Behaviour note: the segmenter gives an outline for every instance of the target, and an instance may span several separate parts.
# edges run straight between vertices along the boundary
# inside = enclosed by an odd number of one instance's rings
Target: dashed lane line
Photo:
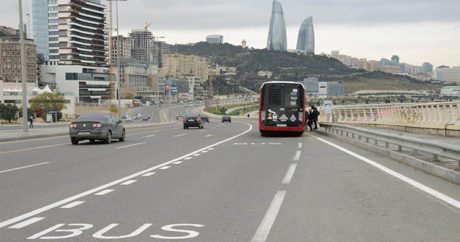
[[[105,195],[114,191],[114,189],[107,189],[105,190],[104,190],[95,194],[95,195],[100,196],[101,196]]]
[[[73,208],[82,204],[86,202],[83,201],[76,201],[72,202],[68,204],[61,207],[61,208],[68,209]]]
[[[297,150],[294,157],[293,158],[294,161],[299,161],[300,160],[301,152],[300,150]]]
[[[161,170],[165,170],[171,168],[171,166],[165,166],[160,168]]]
[[[285,185],[290,184],[291,181],[294,175],[297,165],[297,163],[294,163],[290,165],[287,172],[284,177],[282,183],[283,184]]]
[[[188,134],[181,134],[173,136],[173,138],[183,137],[184,136]]]
[[[8,151],[0,152],[0,155],[14,153],[29,151],[41,149],[51,148],[56,147],[68,145],[70,144],[58,144],[43,146],[28,148],[21,149]]]
[[[137,143],[124,146],[118,147],[115,149],[124,149],[136,146],[142,145],[148,143],[146,142],[140,142],[142,143]]]
[[[173,163],[174,164],[176,164],[176,165],[184,163],[182,161],[178,161]]]
[[[9,172],[14,171],[25,169],[38,166],[49,164],[49,162],[41,162],[43,163],[39,163],[31,165],[19,167],[6,170],[0,171],[0,174]]]
[[[285,196],[286,195],[286,191],[278,191],[275,195],[262,221],[252,239],[251,242],[265,242],[267,239],[271,229],[275,221],[282,204]]]
[[[121,185],[125,186],[130,185],[138,181],[136,180],[129,180],[127,181],[126,181],[120,184]]]
[[[300,141],[298,144],[298,149],[302,149],[302,143]]]
[[[151,172],[160,168],[166,165],[168,165],[197,153],[201,152],[205,150],[211,150],[215,147],[222,144],[230,141],[248,133],[254,128],[250,123],[241,123],[250,126],[246,131],[233,136],[210,145],[192,152],[163,163],[146,169],[130,175],[94,188],[78,194],[72,196],[42,207],[20,215],[4,221],[0,221],[0,228],[2,228],[19,222],[28,219],[37,215],[58,207],[62,206],[78,199],[88,196],[124,182],[131,179],[141,176],[147,172]]]
[[[146,173],[142,175],[143,177],[147,177],[151,176],[155,174],[155,172],[150,172]]]
[[[316,139],[333,147],[360,160],[370,165],[375,167],[380,170],[402,181],[407,183],[416,188],[438,199],[459,209],[460,209],[460,201],[446,195],[433,189],[414,180],[401,174],[386,167],[372,160],[360,155],[353,152],[338,145],[321,138],[316,138]]]

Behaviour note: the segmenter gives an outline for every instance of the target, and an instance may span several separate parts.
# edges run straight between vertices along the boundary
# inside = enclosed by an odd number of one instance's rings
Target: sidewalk
[[[30,139],[51,137],[69,135],[69,130],[68,125],[64,125],[60,127],[40,127],[29,129],[27,133],[23,133],[22,129],[4,130],[0,130],[0,142],[4,142],[21,140]],[[145,128],[168,125],[176,123],[177,122],[163,122],[161,123],[150,123],[128,124],[124,124],[125,129]]]

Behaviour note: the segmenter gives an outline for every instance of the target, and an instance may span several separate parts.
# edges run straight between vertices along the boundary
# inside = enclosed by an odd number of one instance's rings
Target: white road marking
[[[155,174],[155,172],[149,172],[144,174],[141,176],[147,177],[151,176]]]
[[[201,155],[199,154],[194,154],[193,156],[197,157]]]
[[[27,148],[15,150],[0,152],[0,155],[5,154],[21,152],[35,150],[40,149],[51,148],[56,147],[69,145],[64,143],[65,144],[59,144],[43,146],[35,147],[31,148]]]
[[[211,134],[209,134],[204,137],[207,138],[214,136]]]
[[[286,184],[284,185],[290,184],[291,181],[295,172],[297,165],[297,163],[294,163],[289,166],[288,170],[283,179],[282,184]]]
[[[174,164],[176,164],[176,165],[184,163],[182,161],[178,161],[173,163]]]
[[[155,134],[150,134],[152,135],[148,135],[141,138],[147,138],[154,137],[157,135]]]
[[[61,208],[68,209],[73,208],[86,202],[83,201],[75,201],[73,202],[63,206],[61,206]]]
[[[173,138],[176,138],[181,137],[186,135],[188,134],[181,134],[173,136]]]
[[[129,180],[127,181],[126,181],[120,184],[121,185],[122,185],[126,186],[134,183],[138,181],[136,180]]]
[[[216,148],[208,148],[209,151],[211,151],[215,149]],[[251,127],[252,127],[252,126],[251,125]]]
[[[248,145],[248,143],[234,143],[235,147],[236,146]]]
[[[282,143],[269,143],[269,145],[282,145]]]
[[[161,170],[165,170],[171,168],[171,166],[165,166],[160,168]]]
[[[45,212],[81,198],[85,197],[98,192],[119,184],[128,180],[141,176],[146,173],[159,169],[159,168],[177,161],[182,160],[186,157],[206,150],[215,149],[212,148],[230,141],[246,134],[250,132],[254,127],[249,123],[242,123],[250,126],[247,130],[241,133],[220,141],[205,147],[179,157],[174,159],[152,167],[146,169],[130,175],[89,190],[64,199],[31,211],[27,213],[20,215],[4,221],[0,222],[0,228],[2,228]]]
[[[302,149],[302,143],[300,141],[298,144],[298,149]]]
[[[13,229],[21,229],[26,227],[32,224],[42,220],[46,218],[43,217],[34,217],[30,219],[29,219],[17,224],[10,227],[8,228]]]
[[[366,163],[375,167],[386,173],[403,181],[411,185],[420,190],[429,194],[434,197],[459,209],[460,209],[460,201],[446,195],[433,189],[414,180],[403,175],[384,166],[372,160],[360,155],[353,152],[340,146],[328,141],[321,138],[315,138],[318,140],[329,145],[362,161],[366,162]]]
[[[206,151],[202,151],[202,153],[207,153],[209,151],[204,150]]]
[[[142,145],[148,143],[146,142],[140,142],[142,143],[138,143],[124,146],[118,147],[115,149],[123,149],[132,147]]]
[[[265,242],[271,229],[271,228],[275,221],[284,199],[286,192],[287,191],[278,191],[275,195],[265,215],[254,236],[251,241],[252,242]]]
[[[299,161],[300,160],[301,152],[300,150],[297,150],[295,156],[293,158],[294,161]]]
[[[43,163],[39,163],[31,165],[20,167],[15,168],[6,170],[0,171],[0,175],[2,173],[5,173],[13,171],[25,169],[29,168],[43,165],[48,164],[50,163],[48,162],[41,162]]]
[[[185,160],[189,160],[193,159],[193,157],[186,157]]]
[[[108,189],[104,190],[95,194],[95,195],[100,196],[102,196],[114,191],[114,189]]]

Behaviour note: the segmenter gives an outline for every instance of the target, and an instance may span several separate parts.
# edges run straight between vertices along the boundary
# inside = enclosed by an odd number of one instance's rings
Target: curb
[[[320,134],[326,136],[333,137],[344,142],[363,148],[370,151],[390,158],[412,167],[420,170],[426,173],[454,183],[460,185],[460,172],[454,171],[423,160],[414,157],[381,147],[370,144],[359,142],[345,138],[340,136],[334,135],[324,131],[316,131]]]
[[[0,138],[0,143],[5,142],[16,141],[25,140],[36,139],[54,137],[69,135],[69,131],[64,131],[66,132],[59,132],[48,134],[27,135],[22,135],[14,137],[2,138]],[[124,127],[127,129],[139,129],[153,127],[157,127],[166,126],[174,124],[176,124],[176,122],[166,122],[164,123],[156,123],[139,125],[127,126]]]

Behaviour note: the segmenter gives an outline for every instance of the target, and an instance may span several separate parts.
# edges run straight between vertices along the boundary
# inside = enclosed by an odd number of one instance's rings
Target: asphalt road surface
[[[195,129],[183,130],[180,123],[152,128],[127,130],[127,142],[71,145],[67,136],[42,139],[0,143],[0,241],[10,242],[23,241],[166,241],[170,240],[201,241],[460,241],[460,190],[458,186],[423,173],[388,159],[346,144],[308,132],[302,137],[260,137],[256,122],[243,119],[224,124],[213,119],[203,130]]]

